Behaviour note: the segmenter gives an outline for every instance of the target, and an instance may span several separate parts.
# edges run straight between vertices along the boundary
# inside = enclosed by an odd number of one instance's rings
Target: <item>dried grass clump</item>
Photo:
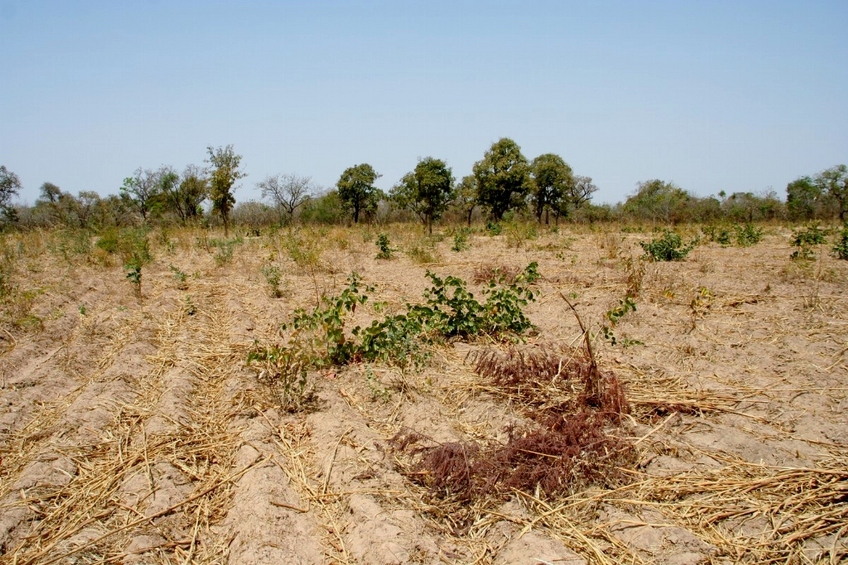
[[[521,269],[517,267],[510,267],[503,265],[498,265],[486,264],[475,267],[472,276],[473,283],[479,284],[490,283],[490,282],[507,284],[508,285],[515,283],[516,279],[521,272]]]
[[[519,395],[528,395],[546,386],[557,386],[558,382],[566,382],[575,373],[581,370],[580,359],[570,358],[545,346],[531,349],[512,346],[502,355],[496,348],[470,354],[470,358],[474,363],[474,371],[479,375],[490,380],[497,386]]]
[[[631,464],[636,460],[636,449],[628,442],[606,434],[604,418],[590,411],[582,411],[575,414],[550,418],[544,425],[510,430],[508,442],[482,447],[470,442],[441,444],[433,446],[419,446],[423,438],[416,433],[402,432],[391,440],[395,448],[412,456],[407,473],[414,482],[427,487],[434,496],[465,501],[493,496],[499,497],[514,491],[530,492],[543,497],[554,497],[589,484],[608,485],[626,480],[627,476],[619,470]]]
[[[630,408],[621,384],[614,375],[600,372],[589,349],[565,348],[557,350],[544,346],[525,348],[512,346],[502,353],[495,349],[491,349],[471,354],[470,359],[474,364],[474,371],[480,376],[490,380],[492,384],[506,394],[517,398],[521,403],[537,408],[545,406],[576,412],[588,407],[596,409],[606,419],[618,422],[621,415],[629,413]],[[538,419],[538,413],[529,415]],[[557,401],[564,397],[565,401]]]

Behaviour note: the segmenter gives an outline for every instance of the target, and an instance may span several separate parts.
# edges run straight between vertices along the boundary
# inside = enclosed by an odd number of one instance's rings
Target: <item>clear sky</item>
[[[376,184],[387,191],[424,156],[445,159],[459,180],[501,136],[515,139],[528,159],[547,152],[560,154],[578,174],[592,176],[599,189],[595,202],[621,202],[642,180],[669,180],[698,195],[774,189],[784,198],[786,183],[848,160],[848,1],[512,1],[388,1],[0,0],[0,163],[18,175],[24,186],[20,200],[32,204],[43,181],[53,182],[68,192],[116,193],[123,180],[139,167],[203,165],[207,147],[233,144],[247,174],[235,196],[240,202],[261,197],[254,185],[268,175],[285,172],[311,176],[318,185],[331,188],[345,168],[366,161],[383,175]]]

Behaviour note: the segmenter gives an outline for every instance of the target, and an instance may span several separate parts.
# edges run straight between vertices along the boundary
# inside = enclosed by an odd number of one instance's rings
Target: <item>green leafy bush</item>
[[[134,286],[137,296],[141,298],[142,267],[152,260],[146,229],[130,229],[120,231],[117,241],[117,252],[121,255],[125,262],[125,278]]]
[[[275,265],[269,263],[262,266],[261,271],[266,280],[266,281],[270,288],[270,293],[273,298],[280,298],[282,295],[282,291],[280,287],[282,280],[282,274],[279,268]]]
[[[366,303],[369,297],[361,293],[360,277],[353,273],[348,279],[348,287],[335,297],[322,297],[322,304],[309,313],[302,309],[296,310],[292,325],[295,333],[293,340],[301,351],[307,353],[310,365],[321,366],[345,364],[353,360],[357,347],[355,341],[348,341],[344,333],[345,319],[348,313],[353,313],[358,305]],[[364,290],[374,290],[369,285]]]
[[[218,266],[223,266],[232,262],[235,246],[243,244],[243,238],[239,237],[229,240],[209,239],[209,246],[217,248],[215,256],[215,261]]]
[[[791,254],[791,258],[797,260],[811,260],[815,258],[814,246],[826,243],[827,232],[823,230],[817,225],[812,225],[793,233],[792,245],[798,248]]]
[[[836,257],[843,260],[848,260],[848,223],[846,223],[838,234],[836,243],[832,250]]]
[[[704,235],[708,241],[717,243],[723,246],[728,246],[732,244],[731,230],[726,226],[707,225],[701,228]]]
[[[746,247],[754,245],[761,241],[763,234],[763,230],[750,223],[744,224],[737,224],[731,227],[710,225],[702,228],[703,233],[708,240],[719,244],[723,246],[729,246],[735,244],[741,247]]]
[[[454,242],[451,250],[455,252],[460,252],[465,250],[469,248],[468,239],[468,235],[470,234],[470,230],[467,228],[460,228],[454,235]]]
[[[132,258],[124,267],[126,272],[125,275],[127,280],[134,286],[136,294],[139,296],[141,295],[142,269],[142,263],[135,258]]]
[[[800,247],[806,245],[815,245],[824,244],[826,241],[827,232],[823,230],[817,225],[811,225],[806,228],[793,233],[793,245]]]
[[[151,261],[152,257],[148,237],[149,230],[145,228],[125,228],[120,230],[114,229],[103,230],[95,246],[108,254],[119,256],[125,264],[132,261],[139,262],[143,265]]]
[[[681,236],[671,231],[666,229],[660,239],[653,239],[649,242],[639,242],[645,253],[645,256],[654,261],[679,261],[684,259],[693,248],[698,244],[696,240],[684,245]]]
[[[365,304],[373,287],[362,285],[359,277],[353,273],[348,279],[348,286],[337,296],[323,297],[321,303],[310,312],[298,308],[290,325],[282,325],[285,332],[291,327],[292,331],[286,346],[255,347],[248,356],[248,363],[262,362],[261,375],[271,378],[282,390],[285,398],[298,399],[306,389],[304,372],[311,368],[318,368],[360,361],[388,363],[402,367],[422,365],[428,358],[426,346],[438,340],[453,338],[467,338],[485,333],[493,336],[518,335],[533,326],[521,309],[536,298],[527,285],[538,278],[537,264],[531,263],[509,286],[492,282],[483,292],[487,297],[485,304],[477,301],[461,279],[451,276],[441,278],[429,271],[427,275],[433,285],[423,293],[424,302],[414,305],[407,304],[407,312],[375,320],[365,328],[358,326],[346,333],[346,321],[359,305]]]
[[[387,260],[392,258],[395,249],[391,247],[391,243],[388,235],[384,233],[380,233],[377,237],[376,244],[379,250],[376,256],[377,259],[383,259]]]
[[[736,244],[741,247],[753,246],[761,241],[763,234],[763,230],[754,226],[753,224],[747,223],[748,224],[734,226]]]

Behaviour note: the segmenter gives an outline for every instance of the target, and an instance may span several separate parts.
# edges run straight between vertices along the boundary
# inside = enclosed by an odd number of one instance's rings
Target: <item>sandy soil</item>
[[[151,234],[154,260],[144,268],[140,299],[118,261],[95,249],[85,254],[59,253],[58,233],[7,234],[3,243],[11,274],[0,337],[0,563],[474,563],[478,564],[611,563],[835,563],[848,561],[848,268],[821,249],[815,262],[791,262],[790,229],[773,227],[762,243],[746,249],[704,244],[679,263],[641,263],[639,243],[651,234],[567,228],[532,239],[474,234],[466,251],[451,251],[452,236],[429,248],[413,227],[385,227],[398,252],[393,260],[375,260],[375,228],[304,230],[300,242],[315,258],[293,261],[283,232],[243,238],[227,261],[200,230]],[[339,291],[353,270],[374,288],[370,302],[355,315],[362,322],[377,315],[372,303],[384,300],[384,311],[397,311],[428,287],[425,270],[470,280],[483,266],[523,267],[533,260],[539,263],[538,300],[526,309],[536,327],[527,344],[580,346],[581,330],[559,293],[569,296],[593,332],[600,366],[623,382],[633,411],[612,433],[636,445],[638,459],[617,485],[593,485],[553,498],[532,490],[479,500],[460,509],[412,481],[389,440],[405,428],[438,442],[506,440],[506,426],[529,421],[525,405],[490,388],[467,361],[469,352],[507,346],[484,338],[438,346],[421,372],[358,364],[309,373],[319,401],[309,411],[286,413],[246,360],[252,346],[281,341],[280,327],[298,307],[313,308],[317,295]],[[613,329],[616,346],[598,332],[605,315],[631,289],[636,305]],[[282,297],[274,299],[261,267],[272,264],[280,268]],[[188,275],[181,282],[171,267]],[[422,249],[433,257],[422,264]]]

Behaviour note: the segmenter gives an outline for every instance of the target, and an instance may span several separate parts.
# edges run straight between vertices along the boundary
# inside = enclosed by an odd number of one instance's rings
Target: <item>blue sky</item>
[[[0,0],[0,164],[17,173],[24,185],[20,200],[33,203],[43,182],[50,181],[69,192],[116,193],[124,178],[140,167],[203,165],[207,146],[234,145],[248,174],[235,194],[238,201],[260,198],[254,184],[275,173],[310,175],[319,186],[332,187],[346,167],[367,161],[382,175],[377,184],[387,190],[423,156],[445,159],[459,180],[501,136],[515,139],[528,159],[547,152],[560,154],[578,174],[592,176],[599,189],[594,201],[616,203],[634,191],[638,182],[655,178],[671,181],[698,195],[774,189],[783,198],[787,182],[848,160],[848,2],[644,1],[325,1],[297,2]]]

